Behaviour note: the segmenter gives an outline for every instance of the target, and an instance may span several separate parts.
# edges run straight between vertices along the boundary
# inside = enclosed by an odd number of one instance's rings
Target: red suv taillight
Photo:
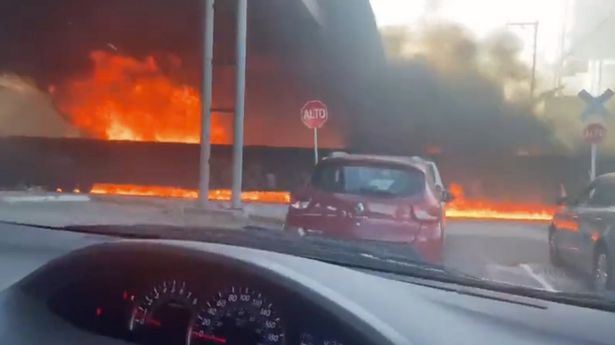
[[[430,207],[418,206],[416,205],[412,207],[412,213],[415,220],[422,222],[438,222],[440,219],[440,213],[438,209],[434,207]]]
[[[301,210],[307,209],[309,207],[310,201],[309,199],[303,199],[298,197],[294,195],[291,195],[291,200],[289,206],[294,209]]]

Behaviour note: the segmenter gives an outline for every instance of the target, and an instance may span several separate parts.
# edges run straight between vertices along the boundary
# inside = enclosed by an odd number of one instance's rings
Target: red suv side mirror
[[[443,190],[441,194],[441,198],[442,202],[448,203],[453,201],[455,199],[454,195],[447,190]]]

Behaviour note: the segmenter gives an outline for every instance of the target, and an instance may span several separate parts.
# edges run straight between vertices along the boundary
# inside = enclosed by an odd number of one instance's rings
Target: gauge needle
[[[192,335],[195,337],[214,342],[220,344],[226,344],[227,340],[227,339],[219,337],[212,335],[203,334],[199,332],[192,332]]]

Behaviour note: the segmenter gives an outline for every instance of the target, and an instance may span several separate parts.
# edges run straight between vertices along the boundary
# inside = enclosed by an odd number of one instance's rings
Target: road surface
[[[445,265],[476,276],[498,281],[554,291],[587,291],[587,286],[581,278],[564,270],[553,267],[549,264],[547,249],[547,227],[545,223],[450,221],[447,227],[445,243]],[[202,222],[204,218],[170,207],[131,201],[123,204],[83,198],[70,199],[28,198],[8,198],[0,193],[0,220],[8,220],[26,223],[62,225],[71,223],[99,224],[111,221],[121,224],[139,223],[190,224]],[[58,231],[27,228],[14,225],[0,225],[0,288],[8,286],[49,260],[72,250],[109,239],[108,237]],[[211,221],[216,219],[206,218]]]
[[[547,223],[490,221],[483,222],[471,221],[453,221],[448,225],[445,241],[445,266],[455,268],[468,274],[502,282],[515,284],[552,291],[581,292],[588,292],[589,288],[584,279],[577,274],[561,268],[554,267],[549,261],[547,236],[548,227]]]

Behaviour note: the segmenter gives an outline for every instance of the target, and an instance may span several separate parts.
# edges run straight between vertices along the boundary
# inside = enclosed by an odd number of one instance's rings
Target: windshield
[[[214,242],[222,235],[204,235],[198,231],[239,230],[251,239],[225,236],[225,242],[329,261],[380,260],[378,268],[412,263],[411,267],[439,267],[487,282],[557,294],[572,293],[612,302],[615,278],[615,136],[609,130],[615,122],[615,49],[610,43],[615,33],[615,5],[609,1],[536,0],[280,0],[232,0],[90,0],[85,7],[82,0],[3,0],[5,11],[0,12],[0,223],[0,261],[28,267],[85,244],[57,229],[93,230],[115,236],[181,239]],[[8,223],[30,224],[48,228],[39,236],[2,228]],[[13,280],[3,278],[0,264],[0,288]]]

